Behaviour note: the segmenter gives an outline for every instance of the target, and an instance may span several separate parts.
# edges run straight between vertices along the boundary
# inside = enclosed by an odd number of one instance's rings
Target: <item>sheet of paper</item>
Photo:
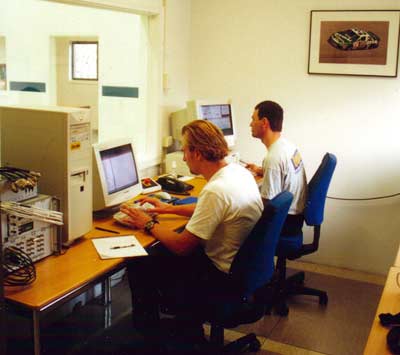
[[[187,181],[191,180],[195,177],[192,176],[182,176],[177,179],[184,182]]]
[[[91,239],[101,259],[119,258],[128,257],[143,256],[148,254],[138,241],[135,236],[131,235],[130,236],[110,237],[101,238],[95,239]]]

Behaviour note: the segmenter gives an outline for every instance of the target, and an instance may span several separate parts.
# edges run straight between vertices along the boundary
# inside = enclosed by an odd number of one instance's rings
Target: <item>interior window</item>
[[[71,76],[72,80],[98,80],[98,42],[71,42]]]

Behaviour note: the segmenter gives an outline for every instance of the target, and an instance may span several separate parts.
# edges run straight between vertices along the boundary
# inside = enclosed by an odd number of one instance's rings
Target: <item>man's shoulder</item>
[[[231,188],[232,185],[235,186],[242,184],[250,183],[254,181],[254,178],[250,172],[246,169],[238,164],[232,163],[223,168],[216,177],[208,182],[204,188],[205,190],[210,191],[223,191]]]
[[[285,138],[281,137],[274,145],[273,149],[271,149],[271,157],[275,157],[278,159],[283,159],[289,157],[291,157],[294,153],[299,151],[298,147],[293,143]]]
[[[299,155],[299,151],[296,145],[286,139],[282,137],[277,141],[274,145],[267,155],[265,163],[265,168],[269,168],[274,169],[272,168],[280,169],[283,165],[287,165],[291,161],[293,157]]]

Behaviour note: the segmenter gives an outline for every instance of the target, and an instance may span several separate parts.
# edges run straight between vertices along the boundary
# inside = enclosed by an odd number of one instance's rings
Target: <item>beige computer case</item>
[[[59,198],[61,202],[61,210],[64,214],[63,241],[69,243],[85,234],[92,229],[92,163],[91,140],[90,118],[88,109],[63,107],[31,107],[9,106],[0,108],[1,136],[1,166],[12,166],[29,169],[39,172],[43,175],[39,181],[39,192]]]

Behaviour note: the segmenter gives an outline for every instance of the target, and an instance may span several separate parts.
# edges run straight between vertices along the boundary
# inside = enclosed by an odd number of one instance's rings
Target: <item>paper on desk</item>
[[[131,235],[130,236],[110,237],[91,239],[101,259],[119,258],[141,256],[148,255],[145,250],[138,241],[135,236]]]
[[[187,181],[191,180],[195,177],[191,176],[181,176],[177,179],[184,182]]]

